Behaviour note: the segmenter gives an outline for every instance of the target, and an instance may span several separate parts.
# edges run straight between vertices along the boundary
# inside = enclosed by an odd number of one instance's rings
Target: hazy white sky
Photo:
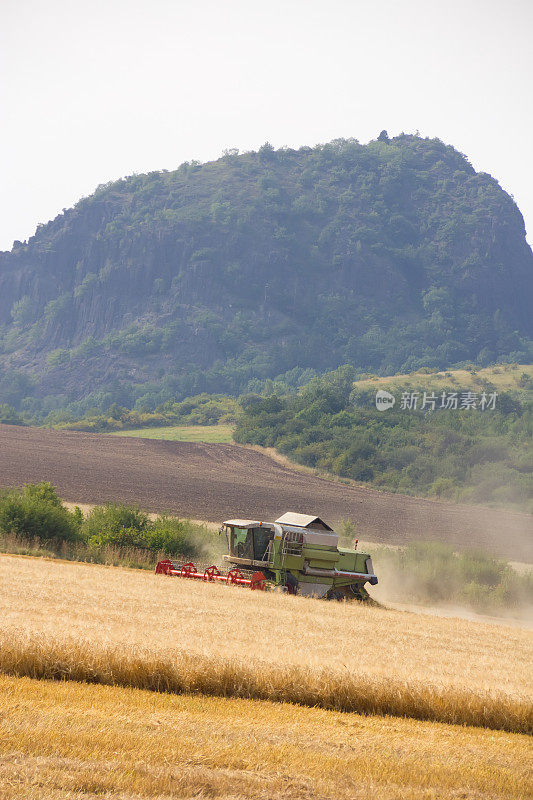
[[[533,0],[221,0],[0,0],[0,150],[1,154],[0,249],[10,249],[14,239],[27,240],[39,222],[45,222],[102,183],[135,172],[176,168],[183,160],[217,158],[225,148],[256,149],[267,140],[277,147],[311,145],[340,137],[354,137],[365,143],[387,128],[389,135],[419,130],[422,135],[437,136],[467,154],[474,166],[493,175],[515,198],[525,218],[529,242],[533,241],[532,107],[533,49]]]

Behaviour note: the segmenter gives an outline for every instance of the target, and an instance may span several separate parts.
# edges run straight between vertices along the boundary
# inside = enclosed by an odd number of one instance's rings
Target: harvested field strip
[[[533,734],[533,705],[525,700],[513,699],[503,694],[441,689],[430,685],[357,677],[327,670],[308,670],[294,666],[276,667],[271,664],[246,665],[239,661],[198,655],[177,654],[173,657],[153,655],[131,649],[94,647],[93,643],[76,640],[36,640],[34,636],[23,638],[9,637],[0,638],[0,671],[8,675],[38,679],[71,680],[179,694],[203,694],[213,696],[265,700],[367,715],[387,715],[452,724],[475,726],[524,734]]]
[[[529,762],[531,743],[527,737],[501,732],[382,717],[367,717],[266,702],[184,695],[180,696],[81,683],[39,681],[0,676],[0,797],[4,800],[61,800],[109,798],[127,800],[205,797],[238,800],[252,797],[262,800],[366,800],[373,796],[383,800],[456,800],[460,798],[523,800],[532,790]]]

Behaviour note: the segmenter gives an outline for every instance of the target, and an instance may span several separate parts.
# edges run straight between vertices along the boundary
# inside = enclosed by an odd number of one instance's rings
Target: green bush
[[[14,408],[6,403],[0,403],[0,423],[4,424],[17,425],[24,425],[23,421],[19,414],[16,412]]]
[[[63,412],[64,420],[56,410],[50,413],[45,420],[46,424],[56,425],[63,429],[94,432],[104,432],[149,427],[159,427],[177,425],[209,425],[233,423],[240,412],[240,405],[235,398],[219,395],[212,395],[204,393],[179,402],[169,401],[157,407],[155,411],[151,411],[140,402],[139,408],[129,409],[113,402],[104,412],[95,412],[94,408],[79,419],[76,414],[69,416]]]
[[[206,529],[187,520],[180,520],[163,514],[152,520],[148,514],[132,506],[111,503],[94,508],[85,519],[79,506],[70,511],[65,508],[54,487],[48,482],[29,484],[19,489],[4,491],[0,496],[0,552],[52,557],[57,556],[64,559],[151,569],[159,555],[193,558],[212,552],[217,543]]]
[[[186,521],[182,521],[165,515],[161,515],[152,523],[146,533],[146,538],[149,548],[153,551],[169,553],[170,555],[179,554],[190,557],[195,557],[199,555],[199,546],[194,541],[194,527]]]
[[[20,537],[30,539],[36,539],[42,542],[73,542],[80,538],[80,512],[71,512],[63,506],[54,489],[48,482],[34,485],[29,484],[18,490],[11,490],[3,493],[0,497],[0,531],[5,534],[14,534]]]
[[[120,504],[108,504],[104,506],[95,507],[89,514],[81,526],[81,535],[88,544],[96,548],[112,545],[149,550],[154,553],[163,553],[174,556],[179,555],[193,558],[199,554],[201,548],[194,540],[197,527],[190,523],[165,515],[158,516],[155,520],[151,520],[147,514],[133,507]]]
[[[148,514],[132,506],[111,503],[96,507],[85,518],[77,506],[72,512],[65,508],[54,487],[48,482],[29,484],[19,489],[9,490],[0,495],[0,533],[4,537],[14,536],[27,547],[34,550],[46,545],[60,553],[63,545],[78,545],[92,553],[90,560],[98,560],[97,554],[114,547],[123,551],[132,550],[192,558],[200,555],[204,547],[200,535],[204,530],[190,522],[162,514],[152,521]],[[83,560],[87,560],[87,554],[84,550]]]
[[[86,517],[81,528],[81,533],[84,540],[89,541],[97,537],[105,536],[109,537],[113,536],[120,537],[125,530],[130,530],[133,537],[134,532],[143,533],[149,521],[148,515],[135,508],[120,504],[109,503],[103,506],[96,506]]]

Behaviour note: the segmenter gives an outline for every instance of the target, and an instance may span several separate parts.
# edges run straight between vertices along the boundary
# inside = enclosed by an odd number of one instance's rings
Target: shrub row
[[[160,515],[153,520],[145,513],[135,508],[120,504],[108,504],[96,507],[85,516],[78,506],[72,512],[64,506],[55,489],[50,483],[43,482],[39,484],[28,484],[21,488],[5,491],[0,496],[0,534],[16,536],[18,540],[33,542],[40,546],[47,546],[56,553],[64,545],[82,545],[96,552],[108,547],[127,548],[172,556],[197,557],[201,551],[201,537],[205,530],[187,520],[177,519],[168,515]]]
[[[387,585],[389,599],[401,602],[415,602],[425,604],[451,603],[466,606],[481,612],[496,613],[501,610],[533,606],[533,572],[518,573],[509,563],[481,552],[455,552],[452,546],[438,542],[413,542],[399,549],[381,548],[377,553],[375,559],[377,571]]]

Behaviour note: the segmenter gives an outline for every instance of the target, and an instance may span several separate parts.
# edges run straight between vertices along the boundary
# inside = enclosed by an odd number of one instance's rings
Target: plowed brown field
[[[234,445],[161,441],[0,425],[0,487],[45,480],[52,482],[65,499],[85,503],[120,501],[136,504],[150,511],[169,511],[176,514],[211,521],[221,521],[229,517],[272,519],[287,511],[315,513],[334,523],[348,517],[356,522],[359,538],[399,545],[413,539],[436,539],[460,546],[479,547],[515,560],[533,562],[533,518],[528,515],[509,511],[432,501],[343,484],[293,470],[254,450]]]

